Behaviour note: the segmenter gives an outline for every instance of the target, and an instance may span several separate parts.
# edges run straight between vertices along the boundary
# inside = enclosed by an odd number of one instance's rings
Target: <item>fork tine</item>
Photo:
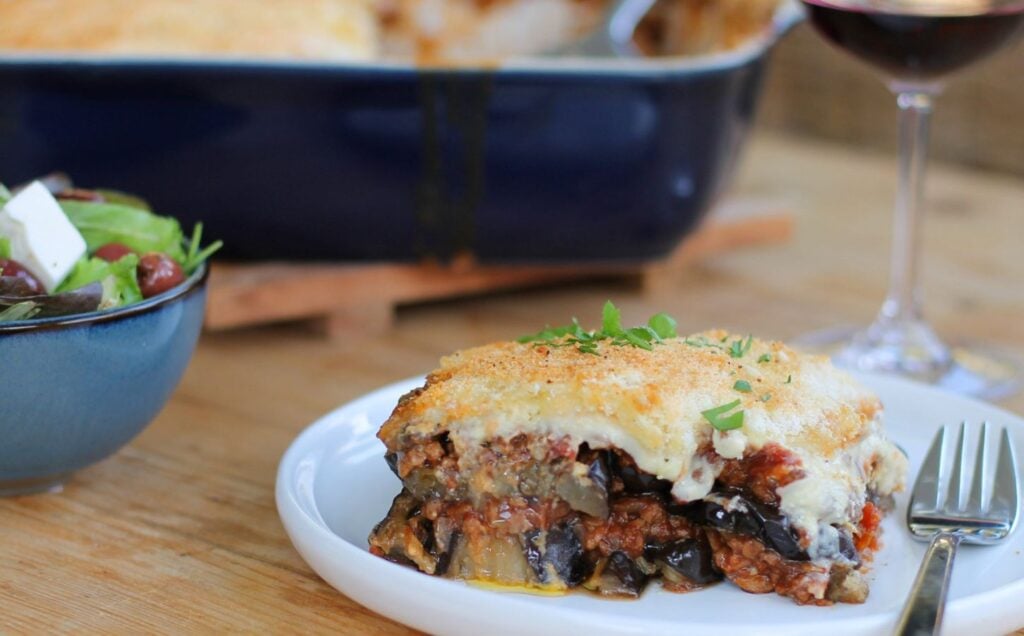
[[[936,434],[920,469],[914,488],[911,500],[913,509],[928,510],[937,510],[941,503],[939,499],[940,493],[939,487],[942,452],[945,442],[946,428],[942,426]]]
[[[991,507],[992,513],[1005,515],[1012,522],[1015,518],[1018,507],[1018,490],[1016,468],[1013,448],[1008,429],[1004,428],[1000,440]]]
[[[976,452],[975,466],[971,482],[971,488],[969,498],[965,509],[975,514],[983,513],[986,509],[983,498],[987,459],[987,439],[988,423],[986,420],[982,425]]]
[[[944,505],[945,509],[961,510],[961,492],[962,474],[964,462],[964,447],[966,428],[966,422],[962,422],[960,426],[955,453],[953,459],[952,472],[949,479],[947,494]]]

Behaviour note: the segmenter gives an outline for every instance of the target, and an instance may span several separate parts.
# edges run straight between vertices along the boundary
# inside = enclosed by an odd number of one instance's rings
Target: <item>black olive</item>
[[[400,477],[397,466],[398,462],[398,457],[397,453],[391,452],[393,453],[387,453],[384,458],[388,466],[392,471],[395,475]]]
[[[698,539],[687,539],[674,541],[660,547],[657,559],[694,583],[701,584],[716,582],[722,579],[722,574],[714,568],[711,547],[706,537],[702,536]]]

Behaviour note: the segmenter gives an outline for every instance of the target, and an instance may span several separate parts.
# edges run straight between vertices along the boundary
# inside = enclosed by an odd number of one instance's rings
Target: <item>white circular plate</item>
[[[422,383],[420,377],[383,388],[344,406],[317,421],[296,439],[280,463],[276,488],[277,507],[291,540],[308,564],[333,587],[360,604],[407,625],[436,634],[522,634],[563,636],[568,633],[623,634],[685,633],[691,636],[758,633],[790,636],[891,633],[926,546],[912,540],[903,523],[908,495],[897,497],[898,509],[884,521],[883,549],[876,556],[870,577],[871,593],[865,605],[801,606],[776,595],[748,595],[727,582],[688,594],[671,594],[652,583],[638,601],[606,600],[583,592],[553,597],[483,590],[463,583],[428,576],[370,555],[366,540],[375,523],[383,519],[401,484],[384,463],[384,447],[374,436],[402,394]],[[944,626],[946,634],[1006,634],[1024,624],[1024,533],[1020,530],[996,547],[964,546],[957,557]],[[880,395],[885,405],[888,434],[910,454],[913,477],[937,428],[964,420],[1010,427],[1017,448],[1024,451],[1024,420],[992,406],[904,380],[864,375],[861,379]]]

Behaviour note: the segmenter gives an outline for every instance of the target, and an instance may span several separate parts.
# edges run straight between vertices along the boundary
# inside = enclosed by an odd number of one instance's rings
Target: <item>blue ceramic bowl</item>
[[[51,489],[63,482],[70,473],[107,457],[129,442],[157,415],[175,389],[193,353],[202,325],[206,296],[207,267],[203,267],[178,287],[141,303],[112,311],[0,324],[0,476],[0,495],[21,494]]]
[[[116,184],[125,191],[145,192],[157,209],[173,211],[187,226],[199,219],[228,245],[221,256],[239,259],[369,260],[448,259],[465,253],[490,262],[644,261],[664,256],[691,230],[723,190],[752,121],[769,53],[779,38],[801,15],[793,3],[784,3],[770,28],[738,50],[690,58],[629,60],[525,60],[491,68],[424,69],[408,65],[137,59],[90,57],[0,57],[0,175],[14,183],[60,167],[85,184]]]

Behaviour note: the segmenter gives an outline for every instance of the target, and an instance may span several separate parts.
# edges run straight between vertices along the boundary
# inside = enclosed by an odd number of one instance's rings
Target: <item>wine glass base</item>
[[[1024,386],[1024,367],[1019,359],[991,348],[971,343],[960,343],[949,348],[949,361],[936,368],[907,368],[899,365],[890,346],[865,344],[863,329],[851,326],[840,326],[811,333],[794,339],[793,345],[805,351],[829,355],[837,366],[852,370],[896,375],[930,384],[951,392],[987,400],[998,400],[1014,394]]]

